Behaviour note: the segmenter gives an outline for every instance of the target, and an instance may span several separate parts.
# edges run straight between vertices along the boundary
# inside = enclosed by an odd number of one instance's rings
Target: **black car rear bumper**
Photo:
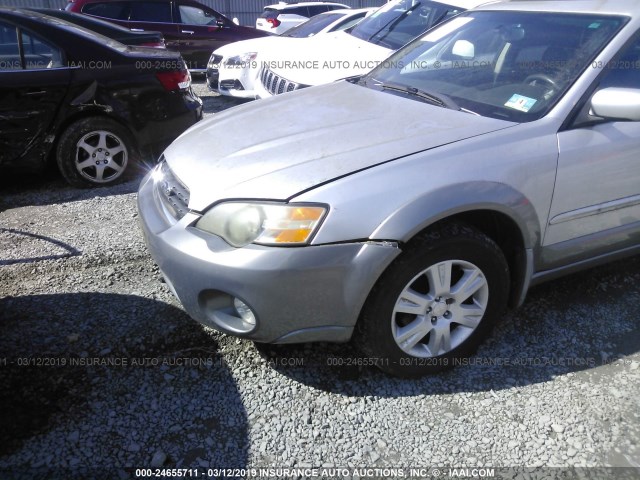
[[[203,113],[202,101],[189,87],[187,91],[175,92],[163,101],[151,105],[147,104],[138,117],[139,122],[135,129],[139,147],[141,151],[159,153],[184,131],[202,119]]]

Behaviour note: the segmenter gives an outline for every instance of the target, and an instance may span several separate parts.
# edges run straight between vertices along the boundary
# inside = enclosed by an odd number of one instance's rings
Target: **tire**
[[[135,149],[133,138],[128,130],[116,121],[105,117],[89,117],[77,121],[68,126],[60,137],[56,153],[57,164],[62,175],[67,182],[76,187],[92,187],[109,185],[121,180],[127,168],[133,160]]]
[[[375,363],[385,372],[402,377],[413,378],[441,371],[463,363],[465,359],[474,353],[506,306],[509,289],[509,269],[503,253],[493,240],[471,227],[455,222],[437,227],[420,235],[407,244],[407,248],[387,269],[376,284],[365,304],[354,335],[354,341],[367,357],[376,359]]]

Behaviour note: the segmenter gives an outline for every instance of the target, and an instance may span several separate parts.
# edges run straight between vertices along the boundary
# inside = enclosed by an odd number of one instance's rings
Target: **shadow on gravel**
[[[0,228],[0,233],[3,232],[19,237],[26,237],[32,239],[41,240],[50,244],[64,251],[65,253],[35,257],[14,259],[2,259],[2,252],[0,252],[0,266],[4,266],[21,263],[33,263],[45,260],[56,260],[75,256],[79,256],[83,253],[70,245],[53,238],[28,232],[9,228]]]
[[[110,186],[87,188],[79,188],[73,187],[66,183],[57,172],[47,172],[41,175],[28,175],[23,173],[0,171],[0,213],[10,208],[18,208],[26,206],[38,206],[90,199],[96,197],[105,197],[117,194],[124,194],[136,192],[143,177],[150,167],[139,165],[127,174],[126,181]]]
[[[597,381],[600,366],[610,364],[623,357],[640,352],[640,257],[635,257],[545,284],[531,290],[524,306],[506,315],[476,354],[465,363],[449,371],[415,380],[407,380],[389,377],[374,367],[362,366],[370,359],[362,358],[353,344],[273,345],[255,345],[265,361],[282,374],[304,384],[329,392],[352,396],[395,397],[417,395],[435,395],[462,392],[487,392],[513,388],[544,382],[572,372],[588,371],[595,374],[584,381]]]
[[[136,296],[95,293],[68,293],[4,298],[0,300],[0,405],[0,472],[14,471],[23,475],[45,472],[47,478],[94,478],[91,469],[95,469],[97,478],[133,477],[135,468],[194,468],[198,467],[239,468],[246,466],[248,447],[247,415],[234,379],[218,352],[215,340],[181,310],[165,303]]]

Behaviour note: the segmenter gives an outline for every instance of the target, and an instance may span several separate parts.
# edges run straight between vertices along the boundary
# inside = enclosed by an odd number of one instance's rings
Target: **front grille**
[[[158,180],[156,182],[156,188],[163,205],[177,221],[183,218],[189,211],[188,206],[190,195],[188,188],[173,174],[165,159],[161,159],[161,164],[157,167],[159,170]]]
[[[278,95],[284,93],[293,91],[307,86],[290,81],[274,73],[265,65],[260,72],[260,80],[265,89],[273,95]]]
[[[239,79],[228,79],[220,82],[220,89],[227,90],[231,90],[233,89],[241,91],[245,89],[243,85]]]

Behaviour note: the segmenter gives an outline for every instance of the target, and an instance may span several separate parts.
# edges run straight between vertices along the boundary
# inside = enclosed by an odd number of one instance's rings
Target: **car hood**
[[[301,90],[233,108],[194,125],[165,150],[164,156],[174,173],[190,190],[190,208],[198,212],[221,200],[232,198],[286,200],[301,192],[343,176],[411,154],[516,125],[507,121],[492,119],[447,109],[341,81],[333,84]]]
[[[341,31],[300,39],[291,39],[296,41],[278,44],[278,49],[267,50],[258,60],[269,67],[275,73],[288,80],[305,85],[318,85],[332,82],[336,80],[366,73],[370,71],[390,55],[394,51],[357,38],[345,32]]]
[[[263,50],[271,45],[278,45],[281,41],[291,40],[285,37],[275,36],[267,36],[234,42],[224,45],[213,52],[214,54],[222,56],[226,58],[231,56],[244,54],[250,52],[258,52]]]

